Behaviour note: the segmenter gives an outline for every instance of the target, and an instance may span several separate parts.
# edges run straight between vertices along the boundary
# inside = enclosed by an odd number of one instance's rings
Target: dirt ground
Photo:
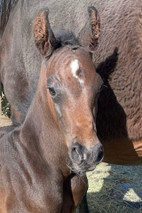
[[[10,125],[11,123],[10,119],[8,117],[2,116],[0,114],[0,127]]]

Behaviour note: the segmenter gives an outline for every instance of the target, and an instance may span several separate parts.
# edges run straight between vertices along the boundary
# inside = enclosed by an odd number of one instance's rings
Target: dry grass
[[[124,166],[112,165],[104,163],[101,163],[93,172],[89,172],[87,175],[89,180],[88,201],[89,205],[90,213],[142,213],[142,166]],[[12,124],[11,123],[11,121],[7,118],[3,116],[0,116],[0,126],[4,126]]]
[[[89,173],[88,174],[89,183],[88,198],[90,213],[142,213],[142,166],[122,166],[103,163],[101,163],[93,172]]]

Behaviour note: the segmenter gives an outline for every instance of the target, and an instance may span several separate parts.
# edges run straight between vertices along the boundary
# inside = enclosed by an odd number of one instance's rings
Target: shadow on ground
[[[142,166],[122,166],[109,164],[101,163],[96,169],[94,172],[88,173],[89,184],[89,188],[87,196],[88,198],[88,202],[90,213],[142,213]]]

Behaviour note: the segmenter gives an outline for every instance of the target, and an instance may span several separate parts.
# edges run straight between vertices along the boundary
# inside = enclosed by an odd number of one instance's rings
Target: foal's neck
[[[54,119],[51,113],[49,108],[49,104],[47,98],[47,86],[46,75],[44,71],[41,71],[41,73],[36,93],[25,120],[22,127],[22,135],[24,138],[24,142],[26,142],[27,146],[31,146],[28,144],[34,143],[38,144],[38,146],[36,146],[41,148],[41,154],[48,163],[53,164],[52,167],[57,167],[57,168],[62,170],[61,172],[66,176],[65,172],[66,173],[70,172],[66,165],[67,160],[68,156],[67,151],[67,147],[64,140],[64,137],[57,123]]]

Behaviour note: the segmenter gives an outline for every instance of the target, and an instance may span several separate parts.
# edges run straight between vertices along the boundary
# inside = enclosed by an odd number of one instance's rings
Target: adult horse
[[[105,151],[105,156],[104,160],[111,163],[122,164],[142,164],[142,128],[141,83],[142,79],[141,46],[142,23],[141,19],[142,13],[142,4],[141,0],[120,0],[122,1],[104,0],[102,3],[100,0],[76,1],[48,1],[44,0],[40,1],[35,0],[31,1],[16,1],[10,1],[16,4],[10,13],[10,17],[7,24],[2,23],[2,37],[0,53],[0,79],[4,85],[5,93],[14,110],[18,111],[19,115],[16,120],[24,119],[25,115],[34,95],[39,75],[41,63],[41,59],[40,55],[35,47],[32,32],[32,22],[35,15],[39,10],[48,6],[50,10],[50,15],[51,25],[56,39],[64,43],[73,43],[72,34],[66,30],[71,29],[74,33],[81,44],[85,46],[93,52],[93,59],[97,67],[97,72],[99,72],[103,79],[105,84],[102,88],[98,103],[98,112],[96,117],[97,131],[98,136],[104,145]],[[96,23],[96,17],[90,14],[89,21],[86,9],[88,4],[96,6],[100,14],[101,20],[101,35],[95,52],[94,49],[96,45],[95,29]],[[57,28],[64,29],[62,32],[57,30]],[[4,9],[2,14],[5,14],[5,7],[0,7]],[[111,78],[108,77],[111,71]],[[9,0],[8,4],[12,7]],[[98,84],[102,85],[101,80]]]
[[[71,10],[70,4],[71,2],[64,1],[60,2],[52,1],[36,1],[38,0],[30,1],[11,1],[15,6],[12,7],[9,0],[8,0],[8,4],[12,9],[7,12],[10,16],[7,25],[6,23],[8,18],[4,16],[6,8],[6,3],[0,7],[3,9],[1,17],[2,18],[1,35],[2,35],[0,55],[0,79],[4,86],[4,89],[6,96],[12,107],[12,112],[16,110],[19,114],[19,121],[23,121],[24,118],[30,105],[36,89],[37,83],[39,76],[39,72],[41,64],[41,56],[37,50],[35,46],[32,31],[32,23],[34,18],[38,11],[44,8],[48,7],[50,11],[50,20],[53,31],[56,39],[61,41],[62,45],[66,43],[72,43],[77,41],[71,39],[73,37],[72,33],[73,32],[77,37],[78,32],[83,28],[85,22],[88,18],[87,5],[83,3],[81,8],[85,10],[80,11],[80,16],[81,14],[84,21],[82,24],[79,24],[81,15],[80,17],[77,13],[72,14],[68,21],[64,19],[64,13],[71,14],[72,8]],[[96,40],[93,36],[91,43],[95,46],[96,44]],[[15,114],[13,113],[13,121],[18,119],[14,117]],[[75,17],[73,22],[70,21],[74,15]],[[74,6],[78,5],[77,1]],[[69,28],[72,32],[68,31]],[[63,7],[59,4],[61,3]],[[91,21],[93,20],[92,16]],[[93,23],[95,25],[94,20]],[[83,15],[82,12],[84,11]]]
[[[34,20],[34,25],[33,29],[35,42],[37,47],[43,58],[41,66],[41,70],[38,84],[36,92],[25,119],[22,125],[13,129],[5,129],[5,135],[3,128],[1,133],[0,148],[0,212],[3,213],[7,212],[16,213],[20,212],[25,213],[30,212],[38,213],[42,212],[55,213],[69,213],[73,212],[81,200],[87,189],[87,180],[85,175],[86,171],[93,170],[98,163],[103,159],[103,150],[100,142],[97,137],[93,114],[93,107],[96,97],[96,93],[91,91],[96,91],[98,87],[98,81],[99,75],[95,72],[94,65],[90,56],[89,52],[79,45],[73,45],[69,44],[62,47],[60,42],[54,36],[48,20],[48,11],[41,11]],[[91,13],[96,16],[96,9],[90,8]]]
[[[111,163],[126,165],[142,165],[142,83],[142,64],[141,60],[142,56],[142,45],[141,41],[142,29],[142,1],[138,0],[134,1],[113,1],[109,0],[101,4],[98,0],[96,6],[101,16],[101,36],[96,51],[94,51],[94,58],[97,68],[97,70],[104,79],[105,85],[102,90],[98,102],[98,110],[96,122],[98,135],[104,146],[105,154],[105,161]],[[111,73],[109,78],[110,71]],[[114,54],[112,54],[113,50]]]

